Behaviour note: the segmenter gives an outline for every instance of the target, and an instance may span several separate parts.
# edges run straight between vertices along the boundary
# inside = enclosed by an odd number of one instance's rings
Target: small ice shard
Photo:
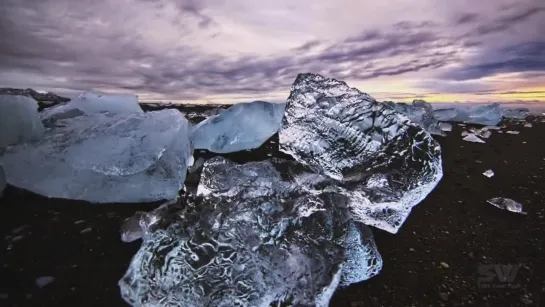
[[[69,112],[70,110],[77,109],[86,114],[102,113],[107,112],[111,114],[120,114],[143,113],[143,111],[138,102],[138,97],[134,95],[106,95],[89,92],[81,94],[67,103],[65,104],[50,108],[43,112],[42,119],[47,119],[56,114]]]
[[[529,109],[525,108],[518,108],[516,109],[503,109],[503,117],[511,119],[524,119],[528,116],[529,112]]]
[[[439,128],[443,131],[448,132],[452,131],[453,127],[451,126],[453,125],[447,122],[440,122],[439,124]]]
[[[32,98],[24,96],[4,95],[0,95],[0,149],[12,145],[40,140],[43,136],[45,130],[40,118],[38,111],[38,103]]]
[[[482,174],[485,176],[489,178],[493,177],[494,176],[494,172],[490,169],[488,170],[487,170]]]
[[[472,106],[468,107],[464,106],[458,106],[453,108],[437,109],[433,111],[435,117],[441,121],[450,121],[459,122],[482,125],[496,125],[501,121],[503,113],[499,103],[492,103],[494,104]]]
[[[199,191],[212,191],[194,199],[190,197],[184,207],[162,206],[147,214],[158,218],[153,224],[144,225],[143,242],[140,249],[133,258],[125,275],[119,282],[122,298],[133,306],[256,306],[266,307],[284,302],[297,306],[326,306],[336,288],[367,279],[377,274],[382,266],[382,261],[374,243],[371,232],[368,227],[352,221],[345,206],[348,200],[342,195],[330,192],[311,194],[305,189],[310,185],[303,173],[297,182],[290,174],[275,169],[285,164],[296,166],[294,162],[255,162],[239,165],[219,157],[206,161]],[[271,178],[251,182],[248,178]]]
[[[51,276],[41,276],[43,277],[38,277],[35,282],[38,287],[41,288],[42,288],[48,285],[53,282],[55,278]]]
[[[464,137],[469,135],[471,133],[467,131],[462,131],[461,136]]]
[[[4,189],[5,189],[6,185],[7,184],[5,175],[4,170],[1,164],[0,167],[0,197],[2,197]]]
[[[483,127],[485,128],[478,129],[474,128],[470,128],[470,132],[481,138],[489,138],[491,135],[491,133],[487,128]]]
[[[478,137],[474,134],[472,133],[470,133],[462,139],[465,141],[479,143],[485,143],[485,141],[484,141]]]
[[[249,103],[242,103],[234,105],[228,109],[199,123],[193,128],[192,137],[194,143],[195,149],[206,149],[212,152],[219,153],[227,153],[258,148],[274,134],[278,131],[284,112],[285,104],[270,103],[262,101],[256,101]]]
[[[494,198],[487,200],[487,202],[498,208],[512,212],[521,214],[526,215],[527,213],[522,211],[523,209],[523,205],[509,198],[497,197],[498,198]]]
[[[517,131],[514,131],[508,130],[510,131],[506,131],[507,134],[517,135],[521,132]]]
[[[49,197],[84,200],[96,203],[125,202],[145,202],[176,198],[184,182],[188,164],[193,151],[189,137],[189,124],[179,111],[172,109],[152,112],[127,114],[93,114],[65,120],[65,126],[52,129],[46,133],[42,141],[12,146],[1,158],[8,183],[15,186]]]
[[[137,240],[141,238],[143,234],[143,230],[141,224],[146,222],[142,220],[147,218],[147,212],[137,211],[134,215],[130,217],[125,219],[122,225],[121,230],[121,241],[126,242],[132,242]]]
[[[484,127],[483,128],[483,129],[492,130],[500,130],[501,128],[497,126],[486,126]]]
[[[533,127],[531,123],[526,123],[525,122],[524,127],[528,128],[532,128]]]
[[[340,182],[339,188],[345,188],[345,184],[351,186],[346,188],[352,193],[350,208],[357,221],[395,233],[410,213],[411,208],[423,200],[442,178],[441,151],[440,146],[425,130],[385,104],[377,102],[370,96],[342,82],[315,74],[299,74],[291,88],[279,136],[280,150],[292,156],[297,162],[307,165],[315,171]],[[374,181],[384,186],[371,189],[365,188]]]

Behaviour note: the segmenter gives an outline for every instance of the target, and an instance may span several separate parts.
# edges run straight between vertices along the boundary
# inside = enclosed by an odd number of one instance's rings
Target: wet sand
[[[525,128],[521,122],[503,122],[512,130],[520,130],[520,135],[500,134],[494,131],[486,144],[464,142],[460,135],[462,128],[458,126],[445,138],[437,137],[443,149],[444,177],[435,190],[415,208],[398,234],[394,235],[374,229],[375,239],[384,260],[384,268],[380,274],[368,281],[338,290],[331,301],[332,306],[545,306],[545,128],[544,117],[531,117],[533,128]],[[128,306],[120,297],[117,282],[127,267],[132,256],[139,249],[140,241],[125,244],[120,241],[119,228],[122,220],[137,211],[150,210],[159,204],[128,204],[92,205],[84,202],[54,199],[49,199],[9,186],[0,202],[0,264],[0,306]],[[493,281],[479,285],[479,265],[512,264],[521,266],[510,282]],[[266,159],[275,151],[278,137],[274,137],[260,149],[225,156],[240,162]],[[500,210],[485,202],[491,197],[509,197],[523,204],[526,216]],[[35,279],[42,276],[53,276],[55,280],[42,288],[36,286]],[[489,179],[481,174],[491,168],[496,174]],[[195,156],[211,157],[210,153],[197,152]]]

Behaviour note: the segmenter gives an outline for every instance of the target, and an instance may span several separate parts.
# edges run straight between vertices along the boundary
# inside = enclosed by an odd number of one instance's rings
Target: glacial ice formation
[[[382,103],[378,103],[370,96],[354,88],[349,88],[346,83],[314,74],[299,74],[292,87],[279,134],[280,150],[294,157],[298,162],[310,166],[314,171],[328,176],[340,182],[337,186],[337,192],[350,196],[350,210],[357,221],[395,233],[401,226],[413,207],[423,200],[433,189],[442,177],[441,152],[439,144],[421,127],[411,122],[403,115]]]
[[[256,101],[249,103],[243,103],[234,105],[228,109],[203,121],[196,125],[193,129],[192,137],[194,141],[195,149],[206,149],[212,152],[219,153],[227,153],[257,148],[278,131],[284,112],[285,104],[270,103],[262,101]]]
[[[43,139],[39,142],[22,144],[10,148],[1,159],[3,163],[8,182],[15,186],[50,197],[83,200],[98,203],[121,202],[142,202],[176,198],[183,184],[188,166],[193,150],[189,135],[189,124],[178,110],[163,110],[146,113],[118,114],[102,113],[61,120],[62,125],[47,131]]]
[[[22,143],[36,141],[42,138],[45,130],[40,118],[38,111],[38,104],[33,98],[24,96],[8,95],[0,95],[0,149],[4,148],[8,146]]]
[[[499,103],[493,103],[493,104],[470,106],[471,107],[459,106],[451,108],[437,109],[433,111],[435,118],[441,121],[448,121],[459,122],[482,125],[497,125],[501,120],[503,115],[503,111],[501,108]]]
[[[345,196],[334,192],[319,191],[320,181],[330,179],[314,173],[289,173],[289,166],[304,167],[293,162],[276,159],[239,165],[216,156],[205,163],[197,198],[173,210],[161,207],[148,214],[141,248],[134,257],[125,275],[119,283],[123,299],[133,306],[191,306],[269,306],[274,303],[288,302],[296,306],[326,306],[336,288],[365,280],[377,274],[382,266],[382,260],[376,248],[369,228],[352,220],[346,206],[349,201]]]
[[[67,103],[50,108],[42,112],[42,119],[45,121],[59,118],[69,118],[79,116],[75,110],[78,110],[85,114],[103,113],[107,112],[111,114],[120,114],[143,113],[143,111],[138,102],[138,97],[134,95],[105,95],[89,92],[81,94]]]

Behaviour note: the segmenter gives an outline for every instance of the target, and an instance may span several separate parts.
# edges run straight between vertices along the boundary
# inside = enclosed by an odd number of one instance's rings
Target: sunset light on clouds
[[[69,95],[88,90],[139,94],[141,101],[152,100],[200,103],[230,103],[256,100],[285,101],[295,76],[301,72],[312,72],[343,80],[380,100],[411,101],[416,98],[434,102],[545,102],[545,2],[538,0],[451,0],[447,1],[421,0],[366,1],[356,0],[274,1],[224,0],[79,0],[4,0],[0,5],[0,37],[0,87],[34,88]]]

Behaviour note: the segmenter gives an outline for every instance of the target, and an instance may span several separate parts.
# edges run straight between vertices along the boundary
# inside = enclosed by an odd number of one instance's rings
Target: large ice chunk
[[[42,112],[42,120],[51,120],[54,116],[64,118],[75,117],[74,109],[80,110],[82,113],[87,114],[102,113],[106,112],[114,114],[144,113],[138,102],[138,97],[134,95],[106,95],[89,92],[81,94],[75,98],[71,100],[66,104],[50,108]]]
[[[373,277],[381,269],[382,263],[369,229],[365,226],[352,221],[346,208],[347,198],[337,193],[327,192],[312,194],[299,184],[308,187],[311,183],[298,179],[281,169],[285,162],[281,160],[248,163],[240,166],[217,156],[206,162],[199,188],[201,195],[175,210],[159,208],[148,214],[145,221],[142,246],[133,259],[126,274],[119,282],[123,298],[133,306],[197,306],[269,306],[273,303],[288,302],[296,306],[326,306],[338,285],[346,285]],[[266,180],[251,181],[255,178],[270,178]]]
[[[62,125],[47,132],[43,140],[37,143],[31,143],[15,146],[9,149],[2,159],[8,181],[12,185],[50,197],[76,199],[99,203],[116,202],[143,202],[175,198],[184,181],[188,164],[192,156],[192,146],[189,136],[189,124],[179,111],[173,109],[145,113],[121,114],[99,114],[79,116],[75,118],[62,120]]]
[[[434,115],[438,120],[443,121],[463,122],[465,123],[481,125],[496,125],[502,120],[503,112],[499,103],[492,103],[494,104],[467,106],[457,106],[452,108],[436,109],[433,111]]]
[[[309,166],[314,170],[341,182],[339,187],[352,194],[350,208],[356,220],[395,233],[409,214],[412,208],[425,198],[442,178],[441,151],[440,146],[426,131],[386,105],[378,102],[368,95],[348,86],[343,82],[313,74],[300,74],[293,85],[287,102],[285,114],[279,134],[280,150],[291,155],[298,161]]]
[[[201,122],[194,127],[192,136],[195,145],[195,149],[206,149],[213,152],[220,153],[226,153],[257,148],[278,131],[284,112],[285,104],[270,103],[262,101],[253,101],[255,102],[237,104],[224,111]]]
[[[511,119],[524,119],[528,116],[529,112],[529,109],[527,108],[517,108],[515,109],[503,109],[503,117]]]
[[[38,112],[38,104],[33,98],[24,96],[10,95],[0,95],[0,149],[12,145],[32,141],[36,141],[42,138],[44,133],[44,127],[40,119]]]
[[[421,126],[427,131],[432,134],[444,136],[447,135],[440,129],[438,120],[436,119],[434,115],[432,106],[424,100],[417,100],[419,99],[413,101],[412,105],[404,103],[395,103],[390,101],[384,102],[386,104],[391,107],[398,112],[403,114],[407,116],[413,122]]]

